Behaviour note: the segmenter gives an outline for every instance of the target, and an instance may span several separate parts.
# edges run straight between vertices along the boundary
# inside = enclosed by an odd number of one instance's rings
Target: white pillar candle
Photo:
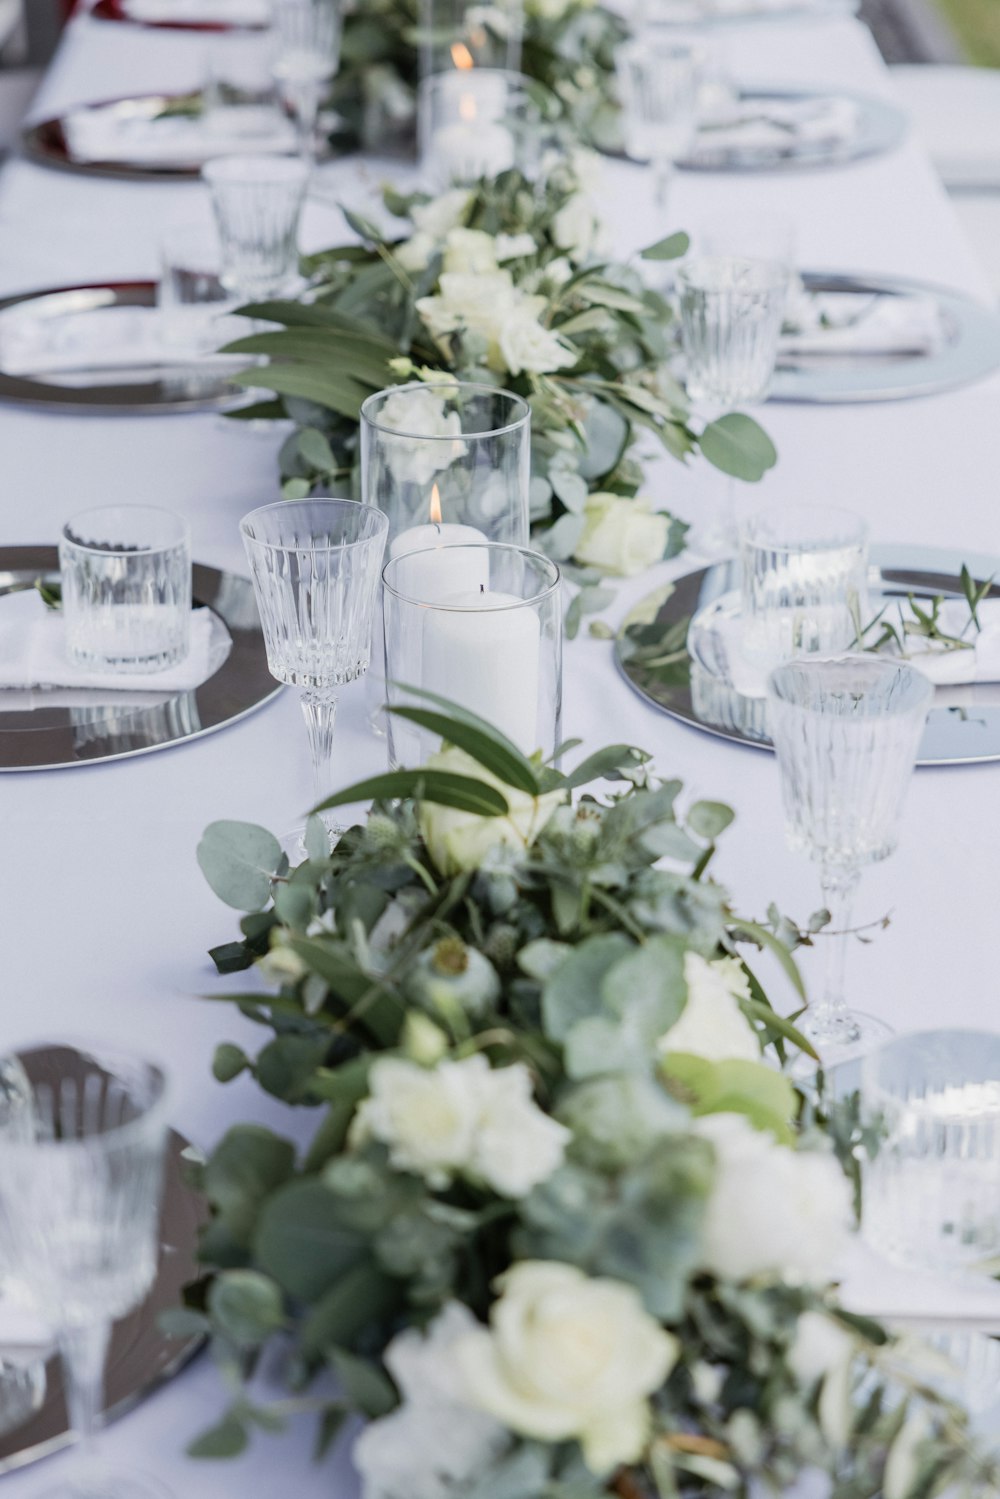
[[[390,545],[390,558],[404,557],[394,577],[395,590],[406,597],[425,603],[438,603],[447,596],[488,586],[489,578],[489,552],[469,548],[484,547],[489,539],[476,527],[455,523],[430,523],[409,528],[398,535]]]
[[[443,608],[428,611],[424,618],[421,687],[453,701],[487,720],[529,755],[537,749],[537,722],[541,645],[541,625],[537,611],[513,594],[489,591],[485,586],[441,599]]]
[[[442,75],[436,80],[443,121],[433,131],[430,144],[432,158],[440,175],[451,180],[466,181],[497,175],[515,166],[516,155],[513,134],[502,122],[507,107],[507,82],[502,74],[473,68]]]

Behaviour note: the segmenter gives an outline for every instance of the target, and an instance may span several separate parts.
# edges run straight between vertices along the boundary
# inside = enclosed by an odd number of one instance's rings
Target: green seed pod
[[[407,993],[412,1000],[431,1012],[447,1017],[455,1013],[456,1007],[467,1015],[477,1016],[495,1002],[500,992],[500,981],[492,964],[484,954],[468,946],[457,937],[446,937],[418,956],[407,980]]]

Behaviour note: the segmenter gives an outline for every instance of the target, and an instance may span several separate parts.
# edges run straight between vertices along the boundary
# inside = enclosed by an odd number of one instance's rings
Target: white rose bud
[[[454,189],[424,204],[414,206],[410,215],[415,228],[437,240],[442,240],[449,231],[463,222],[472,200],[472,193],[465,189]]]
[[[582,263],[594,250],[598,235],[599,224],[591,204],[584,194],[578,193],[572,196],[556,214],[552,223],[552,236],[557,247],[565,251],[575,263]]]
[[[561,1166],[572,1132],[539,1109],[533,1098],[531,1075],[522,1063],[492,1070],[483,1094],[483,1105],[477,1128],[473,1153],[468,1169],[470,1175],[484,1182],[503,1196],[514,1199],[523,1198]]]
[[[727,957],[710,963],[697,953],[687,951],[684,961],[684,975],[687,986],[687,1000],[680,1018],[657,1042],[657,1053],[663,1057],[673,1052],[690,1053],[711,1061],[740,1060],[759,1062],[761,1058],[760,1046],[752,1027],[739,1007],[738,998],[749,997],[748,981],[738,962]]]
[[[523,372],[546,373],[573,366],[580,356],[564,344],[556,333],[543,327],[537,318],[516,310],[514,314],[504,320],[499,331],[499,349],[506,369],[515,376]]]
[[[536,797],[506,785],[461,750],[450,748],[433,755],[427,762],[429,768],[445,770],[477,779],[501,790],[507,801],[509,810],[506,816],[487,817],[425,802],[418,806],[418,821],[421,834],[435,867],[445,877],[480,868],[494,855],[501,852],[517,855],[526,851],[540,834],[555,810],[566,799],[563,791],[552,791]]]
[[[716,1159],[716,1173],[702,1228],[702,1258],[705,1268],[716,1275],[739,1281],[762,1277],[814,1285],[828,1284],[846,1246],[852,1219],[850,1188],[834,1156],[779,1146],[771,1134],[755,1129],[741,1114],[721,1113],[696,1120],[693,1127],[712,1144]]]
[[[479,1067],[444,1061],[431,1070],[399,1058],[379,1057],[369,1073],[369,1097],[360,1104],[352,1124],[350,1138],[354,1145],[373,1138],[389,1146],[390,1162],[399,1169],[422,1176],[434,1188],[444,1188],[464,1166],[471,1155],[479,1110],[478,1087],[490,1064],[482,1057],[471,1058]]]
[[[408,272],[419,272],[425,270],[436,248],[434,239],[425,233],[419,232],[396,246],[394,253],[399,265]]]
[[[390,466],[397,477],[425,486],[437,471],[448,467],[465,453],[465,444],[460,441],[461,417],[456,410],[446,411],[444,400],[429,387],[399,391],[387,397],[381,409],[380,424],[384,429],[383,440]],[[456,442],[427,442],[418,439],[455,436]]]
[[[530,257],[536,254],[538,247],[534,238],[530,233],[522,233],[515,235],[501,233],[497,235],[495,242],[495,253],[497,262],[502,263],[513,259]]]
[[[446,273],[469,273],[473,274],[488,273],[497,270],[497,256],[493,237],[486,232],[457,227],[446,235],[443,268]]]
[[[632,499],[605,492],[596,492],[588,497],[584,510],[584,529],[574,551],[575,560],[620,576],[633,576],[663,558],[668,542],[670,522],[668,517],[654,512],[649,501],[640,497]]]
[[[480,1329],[457,1341],[454,1350],[468,1402],[492,1415],[518,1434],[550,1442],[578,1439],[588,1468],[600,1474],[641,1457],[650,1429],[648,1397],[660,1388],[676,1361],[679,1344],[645,1310],[637,1290],[613,1279],[591,1278],[576,1267],[555,1262],[519,1262],[498,1281],[503,1293],[492,1309],[490,1330]]]

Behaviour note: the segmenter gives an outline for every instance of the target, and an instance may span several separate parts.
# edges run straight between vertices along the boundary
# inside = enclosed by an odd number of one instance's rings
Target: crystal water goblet
[[[342,21],[340,0],[273,0],[273,21],[277,50],[272,63],[272,77],[296,124],[302,158],[311,164],[316,157],[318,116],[323,99],[338,70]]]
[[[804,1032],[815,1042],[825,1063],[861,1050],[892,1032],[880,1021],[847,1008],[844,990],[846,953],[853,900],[863,867],[888,857],[897,845],[904,802],[933,692],[932,683],[909,663],[857,653],[822,659],[797,659],[774,668],[767,682],[767,720],[778,763],[788,845],[818,863],[824,904],[831,917],[822,1001],[804,1017]]]
[[[626,154],[633,160],[652,164],[655,204],[660,214],[665,215],[676,164],[693,147],[697,126],[697,96],[702,53],[697,49],[652,31],[644,31],[615,51],[615,68],[623,114]]]
[[[298,231],[310,172],[303,162],[289,157],[240,155],[213,159],[205,164],[201,175],[209,187],[221,245],[222,285],[240,299],[251,300],[279,293],[288,283],[296,271]]]
[[[64,1480],[45,1492],[54,1499],[162,1499],[163,1487],[136,1475],[118,1474],[102,1465],[95,1438],[103,1403],[104,1369],[112,1323],[138,1306],[153,1283],[159,1259],[159,1212],[167,1131],[165,1075],[159,1067],[132,1056],[79,1056],[73,1071],[31,1084],[31,1128],[0,1137],[0,1261],[32,1305],[52,1324],[61,1356],[70,1422],[81,1443],[80,1459]]]
[[[298,688],[310,747],[315,805],[331,794],[333,738],[339,687],[365,675],[369,667],[376,596],[389,526],[388,516],[374,506],[344,499],[326,497],[296,501],[279,501],[250,512],[240,523],[263,630],[269,669],[276,680]],[[331,835],[339,831],[334,825],[326,824]]]

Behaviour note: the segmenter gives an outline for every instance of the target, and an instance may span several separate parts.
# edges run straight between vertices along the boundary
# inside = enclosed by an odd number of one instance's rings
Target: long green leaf
[[[436,711],[414,707],[388,705],[388,711],[413,722],[435,734],[468,754],[507,785],[536,797],[540,792],[538,778],[529,760],[522,753],[513,751],[489,734],[471,725]]]
[[[737,941],[742,934],[773,953],[786,975],[801,998],[806,1001],[807,996],[801,976],[790,951],[769,929],[756,923],[739,918],[735,924],[733,935]]]
[[[224,352],[232,354],[259,354],[323,367],[332,371],[341,370],[350,378],[382,390],[391,381],[392,374],[387,361],[395,352],[350,335],[332,330],[306,329],[258,334],[237,340],[227,346]]]
[[[586,758],[565,778],[564,784],[569,790],[584,785],[598,778],[613,777],[623,768],[634,769],[649,759],[649,755],[634,746],[622,745],[613,745],[598,751]]]
[[[321,811],[369,799],[398,799],[410,797],[487,817],[504,816],[509,812],[508,802],[499,790],[474,778],[429,768],[391,772],[355,784],[323,801],[314,811]]]
[[[258,321],[276,322],[287,327],[314,327],[333,328],[367,338],[372,341],[390,344],[370,323],[319,303],[303,304],[293,302],[269,301],[249,304],[237,310],[242,315]]]
[[[350,419],[358,419],[361,406],[369,393],[369,389],[350,378],[330,371],[321,372],[313,366],[270,365],[241,371],[228,377],[231,382],[245,387],[270,389],[283,395],[302,398],[333,410]]]
[[[394,682],[389,684],[408,695],[434,704],[445,712],[450,719],[473,727],[484,733],[515,756],[521,756],[521,750],[505,735],[486,719],[444,696],[428,690],[403,683]]]
[[[777,1013],[769,1006],[752,999],[744,999],[739,1002],[744,1013],[761,1022],[771,1030],[790,1042],[814,1060],[819,1061],[818,1054],[806,1036],[791,1022]]]

